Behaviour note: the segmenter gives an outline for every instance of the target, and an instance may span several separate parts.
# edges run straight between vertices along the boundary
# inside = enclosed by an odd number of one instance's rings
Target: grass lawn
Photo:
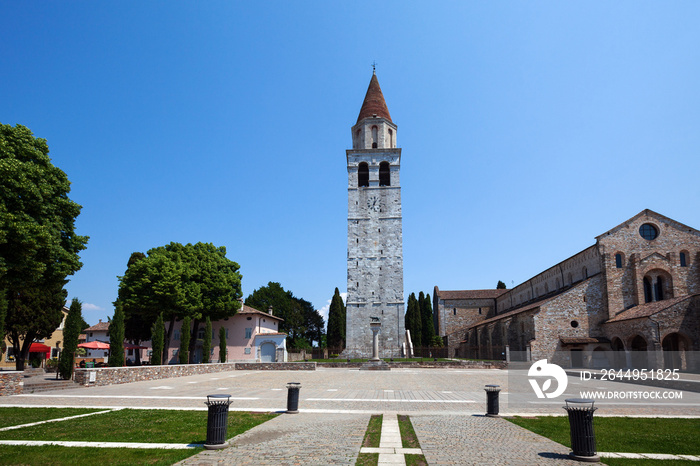
[[[16,446],[0,445],[0,457],[3,465],[68,465],[73,466],[79,464],[140,465],[170,465],[202,451],[202,449],[174,450],[154,449],[91,448],[84,448],[53,446]]]
[[[633,418],[621,417],[595,417],[594,424],[597,450],[603,452],[658,453],[700,455],[700,443],[697,438],[700,431],[700,419]],[[507,419],[520,426],[570,447],[570,429],[567,417],[553,417],[523,418],[517,417]],[[607,464],[632,464],[627,460],[605,459]],[[683,461],[670,461],[668,463],[680,466]],[[666,464],[655,460],[651,465]],[[643,464],[638,460],[630,460],[637,464]]]
[[[101,411],[100,409],[64,408],[26,408],[4,407],[0,409],[0,428],[37,422],[51,419],[55,419]]]
[[[0,439],[9,440],[36,440],[130,442],[185,443],[204,443],[206,439],[207,411],[181,411],[125,409],[83,418],[0,432]],[[277,416],[278,414],[238,412],[233,411],[228,414],[228,437],[233,437],[253,427]]]

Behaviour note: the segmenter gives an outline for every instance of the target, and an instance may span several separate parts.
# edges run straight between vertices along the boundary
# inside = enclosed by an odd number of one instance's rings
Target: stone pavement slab
[[[370,416],[365,414],[283,414],[236,437],[229,442],[231,445],[228,449],[205,451],[176,464],[185,465],[210,465],[219,464],[269,466],[284,465],[354,465],[361,446]]]
[[[425,457],[429,465],[463,465],[468,466],[481,465],[498,466],[502,465],[515,466],[548,465],[571,466],[582,464],[568,458],[570,450],[562,445],[522,428],[503,419],[476,415],[466,416],[444,416],[413,414],[411,420]]]

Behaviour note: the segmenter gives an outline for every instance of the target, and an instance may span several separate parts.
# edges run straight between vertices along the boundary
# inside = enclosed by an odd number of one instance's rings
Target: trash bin
[[[288,390],[287,409],[287,413],[291,414],[295,414],[299,412],[298,410],[299,392],[301,387],[301,383],[291,382],[286,385]]]
[[[568,413],[572,451],[569,456],[574,460],[589,462],[597,462],[601,459],[596,453],[596,447],[595,436],[593,426],[593,414],[596,409],[594,406],[594,400],[588,399],[566,399],[564,408]]]
[[[208,415],[206,441],[204,445],[204,449],[221,449],[227,447],[226,441],[227,431],[228,413],[229,407],[231,403],[229,394],[215,394],[207,396]]]
[[[485,389],[487,397],[487,411],[486,416],[491,417],[498,417],[499,411],[499,393],[501,389],[499,385],[490,384],[485,386]]]

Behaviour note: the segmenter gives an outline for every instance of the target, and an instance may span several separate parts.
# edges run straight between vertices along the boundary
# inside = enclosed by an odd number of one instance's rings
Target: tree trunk
[[[189,349],[189,356],[188,361],[191,365],[194,361],[195,352],[197,339],[200,322],[198,319],[194,319],[193,327],[191,336],[188,351]]]
[[[135,350],[134,348],[135,354],[135,363],[133,363],[137,366],[141,366],[141,349],[137,348]],[[140,346],[140,340],[132,340],[132,344],[137,345],[135,346]]]

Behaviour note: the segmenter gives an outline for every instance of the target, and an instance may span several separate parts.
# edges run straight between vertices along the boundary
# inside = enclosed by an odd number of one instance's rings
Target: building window
[[[663,292],[663,278],[660,276],[658,276],[656,282],[654,286],[654,291],[655,301],[660,301],[664,299]]]
[[[653,302],[652,301],[652,288],[650,279],[648,277],[644,277],[643,281],[644,295],[645,303]]]
[[[685,252],[681,252],[680,255],[680,266],[683,267],[687,267],[686,253]]]
[[[358,167],[358,187],[369,187],[369,168],[367,162],[361,162]]]
[[[482,307],[478,308],[479,315],[483,314],[482,313],[482,308],[480,308]]]
[[[573,319],[570,323],[571,327],[573,328],[577,328],[579,325],[578,321],[574,320]]]
[[[393,133],[392,129],[388,129],[389,141],[389,148],[393,148],[394,146]]]
[[[615,256],[616,269],[617,268],[622,268],[623,264],[622,259],[622,254],[618,253]]]
[[[457,311],[455,307],[453,310],[454,315],[456,316],[457,315]]]
[[[586,267],[583,267],[582,272],[583,279],[584,279],[588,278],[588,274],[587,269]]]
[[[248,355],[251,354],[251,348],[247,347],[244,350],[244,354]]]
[[[199,328],[198,330],[198,334],[197,338],[201,340],[205,339],[204,338],[205,330],[204,328]]]
[[[379,186],[391,186],[390,181],[390,164],[387,162],[381,162],[379,169]]]
[[[376,126],[372,126],[371,130],[372,138],[372,148],[378,148],[378,127]]]
[[[252,337],[252,328],[245,328],[245,338],[248,339]]]
[[[173,339],[176,340],[180,340],[180,330],[174,330],[173,335]]]
[[[650,241],[656,239],[658,236],[658,231],[656,227],[650,224],[643,224],[639,230],[640,235],[645,239]]]

